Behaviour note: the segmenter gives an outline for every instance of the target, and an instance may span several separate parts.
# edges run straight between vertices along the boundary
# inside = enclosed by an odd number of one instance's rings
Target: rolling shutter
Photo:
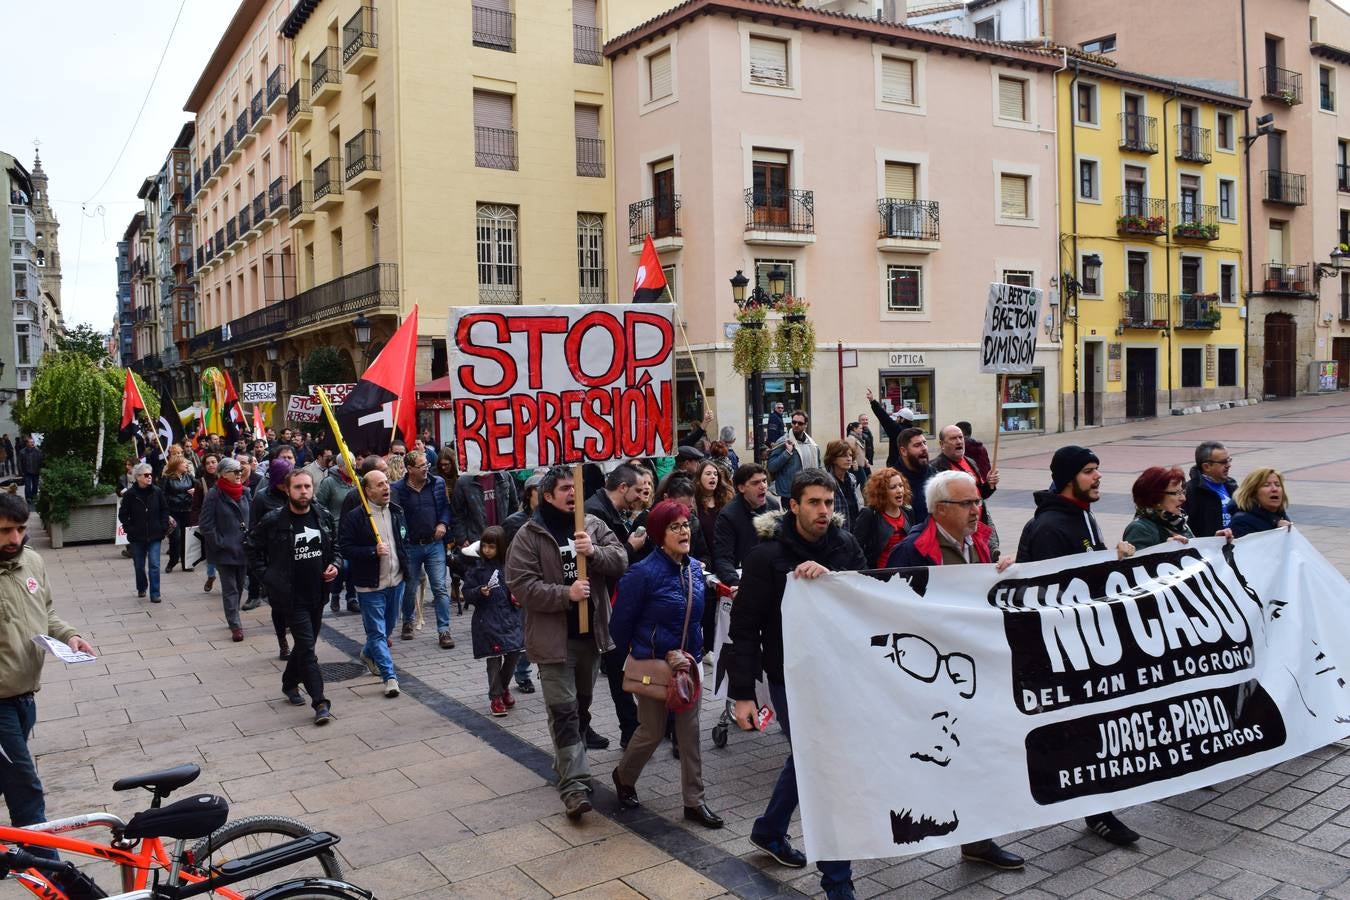
[[[1000,76],[999,81],[999,118],[1021,121],[1026,121],[1025,100],[1025,91],[1026,83],[1018,79]]]
[[[1028,178],[1025,176],[1002,174],[1000,184],[1000,194],[1001,216],[1005,218],[1029,219],[1028,206]]]
[[[885,167],[885,196],[890,199],[911,200],[916,199],[917,166],[910,164],[886,162]]]
[[[882,102],[909,105],[914,105],[913,77],[915,64],[911,60],[883,57],[881,65],[882,71]]]
[[[513,128],[512,99],[510,95],[484,91],[474,91],[474,126],[509,130]]]
[[[579,104],[575,106],[575,130],[577,138],[588,139],[600,139],[599,107]]]
[[[596,13],[597,8],[596,0],[572,0],[573,24],[577,26],[596,27],[597,18]]]
[[[788,70],[788,45],[786,41],[752,36],[749,40],[750,68],[750,79],[752,83],[786,88],[789,87]]]
[[[669,96],[673,93],[671,58],[671,53],[668,48],[648,57],[650,96],[650,100],[656,100]]]
[[[510,0],[473,0],[473,5],[482,8],[497,12],[510,13]]]

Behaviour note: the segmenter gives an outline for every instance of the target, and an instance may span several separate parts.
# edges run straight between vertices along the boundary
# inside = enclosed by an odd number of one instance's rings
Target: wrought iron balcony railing
[[[1166,200],[1159,198],[1149,198],[1131,194],[1117,196],[1117,233],[1124,234],[1151,236],[1166,234]]]
[[[1192,162],[1207,163],[1212,162],[1211,137],[1211,129],[1194,126],[1176,125],[1176,142],[1175,159]]]
[[[287,100],[287,122],[294,120],[297,115],[312,112],[310,81],[302,78],[294,82],[287,90],[286,96]]]
[[[287,90],[286,84],[287,70],[285,64],[279,64],[269,74],[265,84],[266,98],[266,107],[269,109],[281,99],[285,97]]]
[[[1119,294],[1122,307],[1121,324],[1127,328],[1162,328],[1168,326],[1168,295],[1130,290]]]
[[[629,244],[637,244],[642,242],[648,233],[655,239],[682,236],[680,221],[681,195],[676,194],[644,199],[629,205]]]
[[[368,129],[359,132],[345,143],[345,177],[348,182],[361,173],[369,171],[376,172],[381,171],[380,134],[378,130]]]
[[[312,182],[308,180],[303,180],[291,186],[288,192],[288,215],[293,220],[298,216],[312,212]]]
[[[585,304],[602,304],[607,302],[607,289],[606,270],[602,268],[591,268],[589,269],[579,269],[579,302]]]
[[[889,238],[934,241],[940,240],[939,204],[935,201],[908,200],[883,197],[876,202],[880,220],[879,238]]]
[[[1182,294],[1177,297],[1178,316],[1175,324],[1177,328],[1191,330],[1216,330],[1221,325],[1221,313],[1218,294]]]
[[[332,320],[347,322],[358,313],[379,309],[398,310],[398,290],[397,265],[393,263],[379,263],[337,278],[304,291],[294,297],[291,320],[295,328],[323,321]]]
[[[601,29],[597,27],[574,24],[573,28],[574,44],[574,63],[592,65],[598,66],[602,64],[602,46]]]
[[[744,194],[746,213],[745,231],[772,231],[803,234],[814,234],[814,195],[812,190],[788,189],[764,189],[746,188]]]
[[[473,4],[472,9],[472,43],[476,46],[507,52],[514,52],[514,15],[510,12],[493,9]]]
[[[338,166],[338,160],[331,158],[322,161],[314,167],[313,178],[314,200],[318,201],[328,196],[343,193],[343,183]]]
[[[1304,294],[1310,289],[1309,266],[1278,263],[1268,263],[1263,265],[1264,293]]]
[[[265,113],[264,93],[260,88],[252,97],[249,105],[250,127],[256,126]]]
[[[1261,174],[1264,190],[1263,199],[1269,202],[1295,206],[1306,205],[1306,175],[1274,170],[1263,170]]]
[[[1350,192],[1350,165],[1342,163],[1337,165],[1337,186],[1338,192]]]
[[[236,145],[240,144],[249,133],[250,129],[249,109],[245,109],[244,111],[240,112],[236,120],[235,131],[235,141]]]
[[[273,214],[278,212],[285,204],[287,196],[286,180],[284,176],[280,176],[271,182],[268,189],[268,212]]]
[[[328,46],[317,53],[310,65],[311,97],[317,95],[326,88],[339,85],[341,81],[341,68],[339,63],[338,48],[334,46]]]
[[[1152,154],[1158,152],[1157,131],[1157,121],[1155,117],[1121,112],[1119,116],[1120,128],[1119,149]]]
[[[604,139],[576,137],[576,153],[577,175],[585,177],[604,177],[605,171],[605,144]]]
[[[1290,106],[1302,103],[1302,77],[1300,73],[1276,67],[1263,67],[1261,70],[1262,98],[1281,101]]]
[[[376,30],[376,9],[372,6],[362,6],[343,26],[343,52],[342,59],[344,65],[363,49],[378,49],[378,34]]]
[[[475,163],[476,167],[514,170],[518,168],[516,148],[516,131],[512,129],[493,128],[482,126],[475,126]]]
[[[1218,206],[1200,204],[1184,201],[1172,205],[1173,237],[1177,239],[1209,241],[1215,240],[1219,237]]]

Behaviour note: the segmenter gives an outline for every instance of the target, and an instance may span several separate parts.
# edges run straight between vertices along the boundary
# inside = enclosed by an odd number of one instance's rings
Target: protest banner
[[[995,416],[995,437],[990,466],[993,470],[997,468],[1000,437],[1003,430],[1002,405],[1005,399],[1007,374],[1027,374],[1032,373],[1037,340],[1037,326],[1042,295],[1039,289],[1001,283],[990,283],[980,350],[982,373],[998,374]]]
[[[270,402],[275,402],[277,397],[277,382],[254,382],[242,384],[241,402],[251,404]]]
[[[318,389],[322,388],[327,396],[329,404],[335,408],[341,406],[345,401],[347,397],[356,387],[356,383],[342,383],[338,384],[309,385],[309,396],[318,404]],[[320,408],[316,404],[316,409]]]
[[[286,413],[286,420],[297,422],[318,422],[321,415],[321,408],[320,401],[308,395],[290,395]]]
[[[599,462],[633,456],[666,456],[674,453],[673,306],[668,304],[452,308],[449,328],[451,409],[461,472],[468,475],[554,465]]]
[[[944,566],[887,573],[889,581],[856,572],[788,580],[783,606],[786,685],[794,728],[793,746],[807,854],[813,860],[889,857],[953,846],[1168,797],[1247,774],[1310,752],[1350,733],[1350,653],[1339,640],[1350,628],[1347,581],[1296,531],[1279,530],[1250,535],[1226,547],[1221,537],[1160,546],[1119,562],[1110,550],[1012,566],[1000,576],[991,565]]]

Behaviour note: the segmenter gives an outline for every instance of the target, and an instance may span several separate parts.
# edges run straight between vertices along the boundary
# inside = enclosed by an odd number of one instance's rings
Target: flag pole
[[[341,458],[354,485],[363,508],[369,521],[377,543],[383,542],[374,518],[360,480],[356,475],[351,455],[341,435],[340,430],[325,393],[322,387],[316,386],[317,392],[329,425],[333,429],[335,441]],[[391,552],[395,549],[391,547]]]
[[[702,381],[697,362],[693,354],[692,350],[683,321],[679,315],[677,308],[675,318],[679,325],[685,351],[690,361],[696,381],[703,403],[703,407],[706,413],[708,407],[706,390]],[[674,306],[675,302],[667,281],[664,287],[665,295]]]
[[[999,446],[1002,430],[1002,407],[1003,399],[1006,389],[1006,374],[1000,374],[997,383],[995,434],[992,457],[990,464],[990,471],[996,470],[999,451]]]

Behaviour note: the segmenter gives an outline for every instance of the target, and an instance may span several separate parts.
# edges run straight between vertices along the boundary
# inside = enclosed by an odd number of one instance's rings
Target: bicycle
[[[119,868],[122,892],[145,891],[151,876],[167,870],[173,883],[205,882],[213,870],[211,858],[234,859],[273,848],[278,838],[287,842],[314,834],[311,828],[290,817],[259,815],[228,822],[228,805],[223,798],[198,794],[163,807],[160,802],[201,775],[200,766],[189,764],[117,780],[112,787],[115,792],[144,788],[154,796],[150,807],[126,821],[111,813],[91,813],[20,828],[0,826],[0,853],[12,845],[68,853],[110,862]],[[293,879],[312,875],[340,881],[343,867],[330,846],[293,861],[298,866],[311,860],[316,861],[286,876]],[[36,872],[33,881],[21,880],[26,889],[40,897],[63,896],[46,892],[60,889]],[[112,838],[107,844],[65,835],[89,828],[109,828]],[[260,884],[214,891],[215,897],[239,900],[264,888]],[[172,854],[166,851],[162,838],[176,840]],[[232,883],[239,884],[249,876],[243,876]],[[185,849],[189,839],[196,842]]]

